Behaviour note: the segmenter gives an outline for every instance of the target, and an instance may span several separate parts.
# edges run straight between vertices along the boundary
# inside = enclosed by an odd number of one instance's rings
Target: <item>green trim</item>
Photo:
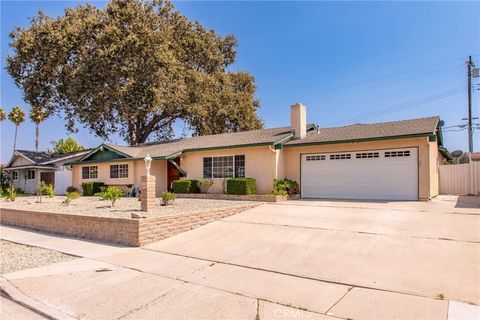
[[[104,151],[104,148],[108,150],[126,158],[131,158],[131,156],[124,153],[108,146],[102,143],[100,146],[83,156],[79,161],[80,162],[81,162],[91,156],[100,151]],[[68,164],[70,163],[65,163]]]
[[[433,142],[437,141],[437,136],[435,135],[429,135],[429,142]]]
[[[180,173],[182,177],[186,177],[187,175],[187,173],[172,159],[171,159],[166,160],[177,168],[177,169]]]
[[[116,159],[97,161],[91,161],[75,162],[65,163],[65,165],[79,165],[86,164],[84,165],[91,164],[103,163],[118,162],[126,162],[140,160],[144,160],[144,158],[118,158],[120,159]],[[152,157],[153,160],[166,160],[166,158],[164,157]]]
[[[183,153],[190,152],[204,151],[213,150],[226,149],[241,148],[250,147],[265,146],[269,146],[273,144],[272,142],[265,142],[267,143],[262,143],[246,144],[227,146],[213,147],[197,148],[185,149],[184,148]]]
[[[390,140],[401,139],[421,137],[425,137],[436,136],[432,133],[424,133],[420,134],[414,134],[398,136],[389,136],[370,138],[355,139],[343,140],[328,141],[322,142],[298,143],[299,144],[285,144],[285,147],[295,147],[315,145],[336,144],[355,143],[360,142],[364,142],[384,140]]]
[[[287,141],[293,137],[294,136],[293,134],[289,134],[289,135],[275,142],[273,142],[274,145],[281,144],[282,144],[286,141]]]
[[[174,159],[181,155],[183,152],[184,151],[180,151],[176,152],[166,156],[165,159],[170,160],[170,159]]]
[[[453,158],[446,148],[442,147],[439,147],[438,149],[441,154],[448,160],[453,160]]]
[[[281,143],[277,144],[275,144],[274,147],[275,150],[282,150],[283,148],[283,144]]]

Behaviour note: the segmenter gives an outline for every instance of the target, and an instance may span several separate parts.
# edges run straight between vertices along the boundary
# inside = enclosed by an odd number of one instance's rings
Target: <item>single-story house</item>
[[[66,188],[72,184],[71,173],[70,166],[65,166],[65,162],[77,161],[90,152],[90,150],[86,150],[63,154],[42,152],[23,150],[15,150],[10,160],[3,170],[9,172],[14,187],[22,189],[26,193],[34,193],[41,181],[54,185],[56,194],[65,194]]]
[[[356,124],[342,127],[324,128],[306,124],[306,107],[300,103],[291,106],[291,126],[185,138],[170,141],[130,146],[103,144],[90,152],[76,162],[71,162],[73,175],[73,185],[80,189],[83,182],[100,181],[108,185],[140,185],[140,177],[145,174],[144,158],[148,155],[153,158],[151,172],[156,178],[156,195],[171,189],[172,181],[182,178],[212,178],[216,182],[208,192],[221,193],[223,179],[231,177],[243,177],[256,178],[257,194],[266,194],[273,188],[273,179],[285,177],[299,182],[302,198],[378,199],[399,200],[427,200],[438,195],[438,166],[442,159],[442,121],[436,117],[370,124]]]

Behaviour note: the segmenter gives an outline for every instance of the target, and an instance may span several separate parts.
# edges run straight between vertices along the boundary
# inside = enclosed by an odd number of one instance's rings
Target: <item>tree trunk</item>
[[[16,145],[17,137],[18,126],[15,126],[15,133],[14,140],[13,151],[17,150],[16,149]]]
[[[37,153],[39,150],[39,124],[36,124],[36,134],[35,147]]]

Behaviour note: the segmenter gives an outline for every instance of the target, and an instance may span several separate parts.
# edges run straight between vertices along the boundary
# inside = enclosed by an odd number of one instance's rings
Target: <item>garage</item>
[[[418,200],[418,148],[404,148],[400,149],[369,150],[345,152],[301,154],[301,198],[363,199],[380,200]]]

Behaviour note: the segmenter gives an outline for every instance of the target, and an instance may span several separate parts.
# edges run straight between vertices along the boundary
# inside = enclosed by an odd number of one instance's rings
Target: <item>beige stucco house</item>
[[[438,166],[443,157],[441,128],[442,122],[436,117],[372,124],[357,124],[343,127],[323,128],[306,124],[306,107],[301,104],[291,106],[291,126],[285,127],[186,138],[164,142],[130,146],[103,144],[72,164],[72,184],[79,189],[82,183],[89,181],[102,181],[108,185],[139,186],[141,176],[145,174],[144,159],[149,154],[153,159],[151,173],[156,176],[156,195],[171,189],[171,182],[180,178],[212,178],[216,182],[209,192],[216,193],[222,192],[222,180],[231,177],[248,177],[256,179],[258,194],[266,194],[271,190],[274,178],[289,178],[297,181],[301,187],[301,198],[375,199],[398,200],[427,200],[438,195]]]

